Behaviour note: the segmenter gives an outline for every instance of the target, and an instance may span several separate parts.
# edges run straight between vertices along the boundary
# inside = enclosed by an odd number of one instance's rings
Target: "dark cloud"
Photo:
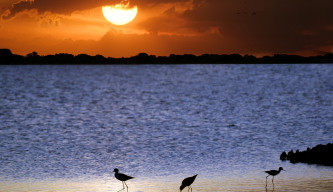
[[[198,21],[190,28],[203,28],[211,26],[215,26],[219,27],[221,34],[230,38],[241,47],[248,47],[248,49],[255,47],[259,51],[280,52],[278,51],[287,52],[296,51],[302,49],[310,45],[324,45],[328,39],[333,36],[332,32],[325,30],[325,26],[333,25],[333,13],[330,8],[333,7],[333,1],[329,0],[295,0],[291,1],[287,0],[274,0],[270,1],[256,0],[240,0],[226,1],[211,0],[210,3],[187,12],[182,15],[190,20]],[[301,34],[306,30],[313,31],[313,36],[309,37]]]
[[[7,8],[9,13],[3,16],[4,19],[8,19],[13,17],[18,13],[25,10],[36,9],[40,13],[49,12],[61,14],[70,14],[75,11],[90,9],[98,7],[105,5],[115,4],[121,2],[129,2],[133,5],[146,6],[155,6],[162,3],[186,2],[189,0],[162,0],[158,1],[150,0],[102,0],[95,1],[87,0],[31,0],[33,1],[27,0],[23,0],[15,3],[10,7]]]
[[[8,10],[6,14],[5,12],[5,16],[4,14],[3,17],[4,19],[8,19],[16,15],[16,13],[29,9],[33,8],[32,7],[32,2],[28,1],[23,1],[16,3],[11,6]]]
[[[86,0],[55,0],[57,1],[51,0],[35,0],[33,1],[20,1],[12,5],[8,10],[9,10],[9,14],[3,16],[4,19],[8,19],[13,17],[14,16],[18,13],[23,11],[26,10],[36,9],[39,13],[49,12],[61,14],[69,14],[73,12],[73,11],[82,10],[93,8],[99,6],[105,5],[105,3],[111,3],[116,2],[111,0],[107,1],[94,1],[92,4],[92,1]]]
[[[238,45],[237,51],[250,52],[254,49],[257,52],[271,52],[280,53],[297,51],[311,47],[328,46],[333,44],[330,40],[333,35],[333,30],[329,30],[333,25],[333,13],[331,9],[333,6],[333,0],[295,0],[291,1],[287,0],[273,0],[269,1],[261,0],[235,0],[231,1],[223,0],[195,0],[192,9],[189,9],[176,15],[174,10],[168,11],[161,15],[138,24],[143,28],[153,30],[153,32],[166,31],[177,31],[179,28],[192,30],[201,33],[211,30],[213,28],[217,28],[221,35],[227,38],[233,46]],[[173,29],[170,25],[176,20],[172,18],[181,18],[183,22],[176,22]]]

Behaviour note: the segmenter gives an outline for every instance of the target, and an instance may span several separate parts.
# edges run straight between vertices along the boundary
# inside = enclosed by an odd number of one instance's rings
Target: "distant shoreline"
[[[93,56],[85,54],[74,55],[65,53],[61,53],[53,55],[40,56],[36,51],[23,56],[14,54],[8,49],[0,49],[0,64],[22,65],[23,64],[121,64],[125,65],[140,64],[284,64],[293,63],[297,64],[304,63],[324,63],[328,64],[333,63],[333,53],[329,53],[324,55],[312,56],[307,57],[296,55],[276,54],[273,56],[256,57],[251,55],[229,54],[205,54],[198,56],[190,54],[178,55],[172,54],[168,56],[161,56],[149,55],[146,53],[140,53],[136,56],[119,58],[105,57],[101,55],[97,55]]]

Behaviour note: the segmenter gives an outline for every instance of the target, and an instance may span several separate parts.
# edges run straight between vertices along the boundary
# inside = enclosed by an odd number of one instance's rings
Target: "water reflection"
[[[278,158],[282,151],[293,149],[302,149],[332,142],[333,134],[332,104],[333,96],[333,65],[187,65],[163,66],[142,65],[144,66],[0,66],[0,123],[0,191],[50,191],[54,192],[63,191],[89,192],[94,191],[117,191],[123,185],[113,177],[112,170],[116,167],[137,178],[128,182],[131,192],[178,191],[181,180],[189,175],[200,174],[193,186],[196,191],[265,191],[265,170],[281,166],[285,167],[288,173],[279,175],[279,179],[274,182],[274,191],[302,191],[304,186],[311,191],[333,191],[332,177],[332,168],[282,162]]]

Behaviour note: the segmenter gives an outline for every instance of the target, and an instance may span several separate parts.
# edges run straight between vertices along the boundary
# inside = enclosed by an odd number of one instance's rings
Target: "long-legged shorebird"
[[[119,173],[119,171],[116,167],[114,170],[115,174],[115,178],[116,178],[121,181],[122,181],[123,185],[123,189],[120,190],[124,190],[125,188],[124,183],[126,186],[128,192],[128,187],[125,181],[130,180],[128,179],[133,179],[134,177],[129,176],[125,174]]]
[[[194,175],[194,176],[186,178],[182,181],[182,183],[180,187],[180,192],[186,187],[188,187],[188,192],[191,188],[191,192],[192,192],[192,188],[191,185],[194,181],[196,179],[197,175]]]
[[[266,187],[267,185],[267,179],[270,175],[271,176],[273,177],[272,179],[272,182],[274,186],[274,182],[273,182],[274,176],[278,175],[281,171],[281,170],[286,171],[281,167],[279,167],[279,170],[272,170],[266,171],[264,172],[268,174],[268,176],[266,176]]]

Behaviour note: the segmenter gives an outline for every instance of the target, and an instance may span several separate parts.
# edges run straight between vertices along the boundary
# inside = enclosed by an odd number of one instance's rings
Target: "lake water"
[[[333,141],[333,65],[159,65],[101,66],[84,65],[80,66],[0,66],[0,192],[115,192],[122,188],[121,182],[115,179],[112,170],[116,168],[125,173],[136,178],[127,182],[130,192],[177,192],[183,178],[199,174],[192,186],[193,191],[209,192],[222,191],[266,191],[264,171],[282,166],[288,172],[281,172],[274,180],[274,189],[269,178],[267,191],[333,191],[333,167],[303,164],[294,164],[278,160],[282,151],[311,148],[319,144],[326,144]]]

